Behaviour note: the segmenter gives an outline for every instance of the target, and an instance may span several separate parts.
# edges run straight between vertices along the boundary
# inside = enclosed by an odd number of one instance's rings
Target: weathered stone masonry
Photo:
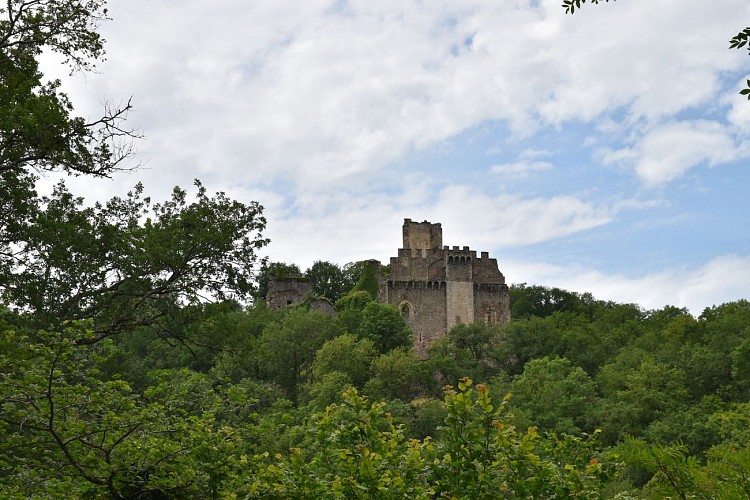
[[[398,306],[413,330],[415,351],[419,357],[425,358],[429,347],[457,324],[481,321],[491,324],[506,323],[510,320],[510,307],[509,292],[503,275],[498,268],[497,260],[489,257],[488,252],[481,252],[480,256],[468,247],[450,247],[442,245],[442,228],[440,223],[415,222],[405,218],[403,228],[403,248],[398,250],[398,256],[390,258],[390,276],[380,284],[378,301]]]
[[[311,294],[312,288],[308,278],[300,277],[290,277],[283,279],[273,279],[269,281],[268,292],[265,299],[269,307],[276,310],[281,309],[287,306],[296,305],[302,302],[305,298]]]
[[[310,309],[319,311],[334,316],[336,315],[335,307],[327,298],[321,297],[316,297],[312,295],[312,287],[308,278],[302,277],[289,277],[282,279],[274,279],[270,280],[267,294],[265,298],[267,304],[271,309],[278,310],[290,306],[296,306],[305,302]]]

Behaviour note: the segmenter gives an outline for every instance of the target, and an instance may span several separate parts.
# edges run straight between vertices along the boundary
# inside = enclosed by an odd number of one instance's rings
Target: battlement
[[[463,247],[463,249],[459,249],[459,247],[455,246],[451,249],[447,246],[444,246],[443,249],[444,254],[448,257],[462,257],[467,258],[476,259],[477,252],[472,250],[468,247]]]
[[[444,281],[433,280],[427,281],[400,281],[388,280],[388,288],[395,290],[445,290],[446,286],[446,282]]]

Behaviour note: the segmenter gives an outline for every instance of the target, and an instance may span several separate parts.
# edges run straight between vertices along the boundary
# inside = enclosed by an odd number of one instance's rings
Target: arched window
[[[410,319],[411,313],[411,305],[407,302],[405,301],[400,304],[399,308],[403,318],[407,321],[411,320]]]

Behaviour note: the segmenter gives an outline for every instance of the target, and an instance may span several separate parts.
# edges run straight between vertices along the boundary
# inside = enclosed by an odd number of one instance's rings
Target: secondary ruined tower
[[[410,324],[414,335],[414,347],[419,357],[425,358],[429,347],[457,324],[483,321],[489,324],[507,323],[510,319],[510,306],[509,291],[503,275],[499,270],[497,260],[489,257],[488,252],[481,252],[480,256],[468,247],[450,247],[442,245],[442,228],[440,223],[416,222],[405,218],[403,226],[403,247],[398,250],[398,256],[390,258],[390,276],[380,284],[379,302],[396,305]]]

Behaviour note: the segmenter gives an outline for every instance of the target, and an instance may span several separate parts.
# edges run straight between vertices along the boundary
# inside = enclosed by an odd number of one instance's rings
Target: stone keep
[[[442,230],[441,223],[415,222],[405,218],[403,226],[403,248],[398,249],[398,256],[390,258],[390,276],[380,282],[378,302],[396,305],[412,327],[415,352],[421,358],[426,358],[428,348],[438,339],[444,337],[449,330],[458,324],[482,321],[488,324],[504,324],[510,321],[510,301],[508,287],[495,259],[489,257],[488,252],[481,252],[480,256],[468,247],[450,247],[442,245]]]

